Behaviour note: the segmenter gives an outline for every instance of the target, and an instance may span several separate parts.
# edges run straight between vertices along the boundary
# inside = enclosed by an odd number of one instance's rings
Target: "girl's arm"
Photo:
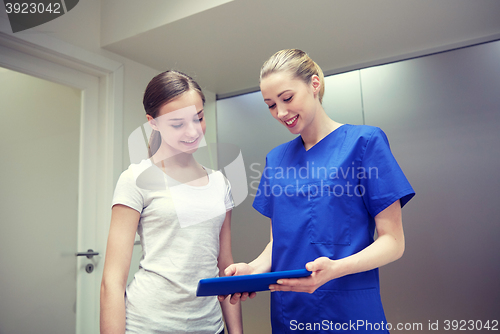
[[[110,229],[107,245],[100,296],[100,334],[106,334],[125,333],[125,290],[129,271],[136,231],[140,217],[140,213],[132,208],[119,204],[113,206]]]
[[[272,291],[292,291],[313,293],[316,289],[332,279],[377,268],[394,261],[400,258],[404,252],[405,245],[400,202],[399,199],[377,215],[375,220],[378,238],[369,246],[357,253],[342,259],[336,260],[331,260],[326,257],[321,257],[312,262],[306,263],[306,269],[313,272],[309,277],[297,279],[282,279],[278,281],[278,284],[270,286]]]
[[[220,236],[220,249],[218,261],[219,275],[220,277],[225,276],[224,269],[233,264],[233,260],[231,246],[231,211],[228,211],[221,229]],[[236,303],[233,305],[227,300],[221,301],[221,305],[224,318],[229,333],[232,334],[243,333],[241,309],[240,303]]]

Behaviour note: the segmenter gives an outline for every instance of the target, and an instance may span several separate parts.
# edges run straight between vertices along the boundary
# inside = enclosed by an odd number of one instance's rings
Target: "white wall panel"
[[[232,234],[233,254],[235,262],[250,262],[260,254],[269,241],[270,233],[269,219],[261,215],[251,207],[260,176],[265,164],[265,156],[272,148],[292,138],[287,129],[280,125],[271,115],[265,103],[260,92],[256,92],[235,97],[217,101],[217,136],[219,144],[229,143],[235,145],[241,150],[246,169],[247,179],[249,183],[249,195],[246,200],[233,210],[232,219]],[[245,332],[254,333],[271,333],[269,318],[270,311],[269,306],[269,292],[258,294],[256,298],[243,303],[244,320]],[[222,149],[218,151],[219,169],[224,167],[222,161],[233,157],[225,157],[231,153]]]
[[[322,103],[326,113],[333,119],[338,122],[345,124],[363,124],[362,101],[361,97],[360,74],[360,70],[339,74],[325,77],[325,92]]]

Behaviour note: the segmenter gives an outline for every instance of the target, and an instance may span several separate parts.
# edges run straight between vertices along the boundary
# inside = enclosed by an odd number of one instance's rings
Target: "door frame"
[[[85,251],[90,248],[99,252],[99,256],[93,258],[95,269],[92,275],[87,274],[83,268],[89,260],[84,257],[78,257],[77,264],[76,334],[99,333],[99,294],[111,212],[110,206],[114,185],[122,170],[123,138],[123,64],[98,54],[93,53],[42,33],[25,31],[13,34],[7,19],[0,16],[0,66],[40,78],[76,88],[82,90],[79,167],[78,214],[77,222],[78,230],[78,251]]]

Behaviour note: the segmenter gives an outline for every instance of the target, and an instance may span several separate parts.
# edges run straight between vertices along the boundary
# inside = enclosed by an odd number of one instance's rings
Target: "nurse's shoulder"
[[[346,130],[352,134],[353,135],[357,137],[362,137],[369,138],[375,134],[377,134],[381,132],[383,133],[383,131],[378,127],[370,125],[358,125],[346,124],[348,129]]]
[[[348,133],[347,137],[351,143],[356,144],[356,146],[366,147],[367,144],[371,142],[377,142],[382,141],[388,144],[388,140],[386,135],[384,131],[380,128],[375,126],[367,125],[349,125],[347,129],[346,129]]]

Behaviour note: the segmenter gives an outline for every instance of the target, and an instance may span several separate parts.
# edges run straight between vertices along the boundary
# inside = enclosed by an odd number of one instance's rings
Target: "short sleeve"
[[[269,170],[268,165],[268,159],[266,156],[266,165],[263,173],[260,180],[259,186],[257,190],[255,198],[253,202],[253,206],[258,212],[267,217],[271,218],[272,215],[271,196],[269,189],[270,189],[270,176],[265,172]]]
[[[129,207],[141,213],[144,207],[144,198],[142,193],[140,189],[136,184],[136,180],[132,172],[129,168],[121,174],[115,188],[112,205],[121,204]]]
[[[362,168],[364,173],[360,181],[360,191],[362,194],[365,205],[369,213],[374,217],[393,203],[399,199],[402,207],[415,195],[414,191],[392,153],[390,149],[389,142],[384,132],[376,127],[366,145],[362,160]]]
[[[224,176],[225,184],[226,184],[225,191],[225,195],[224,200],[225,204],[226,212],[232,210],[235,206],[232,194],[230,181],[226,178]]]

